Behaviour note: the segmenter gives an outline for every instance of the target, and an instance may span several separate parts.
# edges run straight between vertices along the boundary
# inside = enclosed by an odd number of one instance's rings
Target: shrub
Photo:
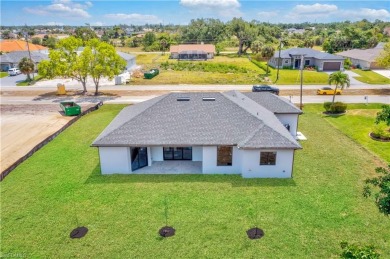
[[[374,187],[377,192],[373,195],[375,199],[375,202],[380,212],[387,216],[390,216],[390,187],[389,189],[390,183],[390,165],[389,163],[388,168],[380,167],[375,168],[376,173],[381,175],[377,177],[365,180],[366,185],[363,191],[363,196],[367,198],[371,196],[372,194],[371,190],[370,185]]]
[[[348,244],[347,242],[343,242],[340,244],[343,251],[340,256],[341,258],[352,259],[375,259],[380,257],[380,253],[376,252],[374,247],[372,246],[361,246],[353,244]]]
[[[347,104],[346,104],[342,102],[335,102],[333,105],[332,102],[324,102],[324,110],[325,108],[326,112],[336,114],[340,113],[344,113],[345,112],[347,108]]]
[[[385,140],[386,140],[390,139],[390,133],[389,129],[386,124],[382,122],[382,123],[375,124],[372,130],[372,135],[373,133],[374,137],[379,138]]]

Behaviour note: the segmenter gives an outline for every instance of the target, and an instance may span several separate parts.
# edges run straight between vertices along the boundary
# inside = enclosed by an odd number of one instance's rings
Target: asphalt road
[[[16,84],[20,82],[25,80],[26,79],[26,75],[22,74],[20,74],[16,76],[9,76],[1,78],[0,79],[0,86],[3,87],[7,87],[13,85],[11,86],[16,86]]]

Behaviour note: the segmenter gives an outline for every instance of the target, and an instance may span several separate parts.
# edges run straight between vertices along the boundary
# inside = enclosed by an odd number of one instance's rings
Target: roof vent
[[[213,97],[203,97],[202,100],[205,101],[215,101],[215,98]]]
[[[179,97],[178,96],[177,101],[190,101],[190,97]]]

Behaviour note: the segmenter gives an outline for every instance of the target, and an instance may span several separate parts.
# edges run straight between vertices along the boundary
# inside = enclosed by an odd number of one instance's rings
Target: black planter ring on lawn
[[[73,229],[71,233],[70,234],[70,238],[74,239],[75,238],[80,238],[84,237],[87,233],[88,232],[88,228],[84,227],[78,227],[74,229]]]
[[[173,227],[167,226],[162,227],[159,231],[159,235],[163,237],[169,237],[175,235],[175,229]]]
[[[256,227],[257,228],[252,228],[246,231],[246,232],[248,236],[248,238],[253,239],[259,239],[263,237],[264,236],[264,232],[263,230]]]
[[[377,138],[373,132],[372,132],[370,133],[369,134],[370,138],[376,141],[383,142],[390,142],[390,139],[385,139],[378,137]]]

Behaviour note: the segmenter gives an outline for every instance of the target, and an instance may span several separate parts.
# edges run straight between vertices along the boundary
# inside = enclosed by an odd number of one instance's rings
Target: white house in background
[[[280,53],[280,60],[279,57],[279,53],[280,52],[276,51],[273,57],[268,61],[269,65],[275,68],[287,68],[300,69],[301,63],[301,58],[303,54],[303,58],[304,66],[313,66],[317,67],[318,71],[336,71],[343,70],[344,62],[344,57],[338,56],[324,52],[319,51],[309,48],[289,48],[291,49],[282,50]]]
[[[349,58],[354,66],[364,69],[373,69],[384,68],[377,64],[376,59],[380,56],[384,49],[384,43],[379,43],[375,48],[369,49],[353,49],[341,52],[336,54],[337,55],[345,58]]]
[[[220,93],[172,93],[154,98],[144,102],[124,108],[91,145],[99,148],[101,174],[164,173],[240,174],[245,178],[291,178],[292,174],[295,150],[302,148],[295,138],[297,130],[298,117],[302,112],[285,99],[270,93],[243,93],[235,91]]]

